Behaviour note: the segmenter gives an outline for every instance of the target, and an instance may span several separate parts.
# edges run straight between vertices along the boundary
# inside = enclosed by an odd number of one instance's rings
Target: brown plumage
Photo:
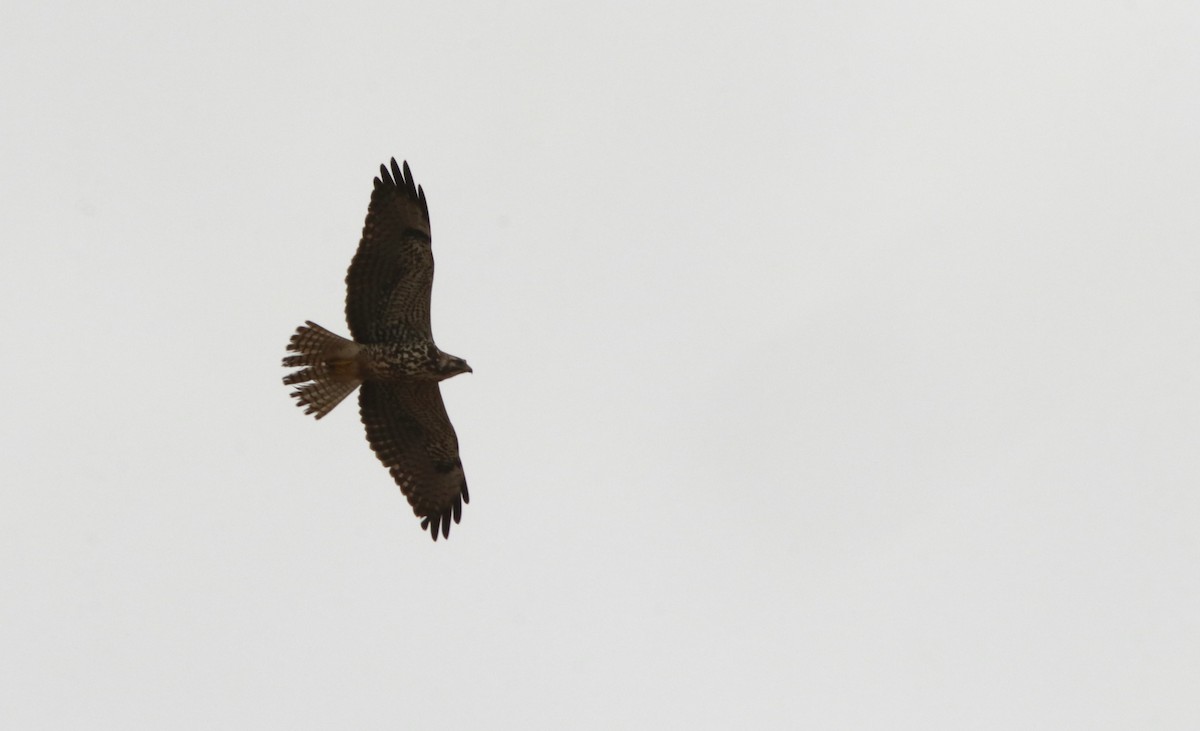
[[[283,358],[284,367],[300,368],[284,378],[284,384],[297,386],[292,395],[306,412],[320,419],[360,385],[360,412],[371,448],[389,471],[432,538],[448,537],[451,521],[458,523],[469,495],[459,455],[457,437],[445,409],[437,382],[471,370],[464,360],[440,351],[433,341],[430,322],[430,301],[434,269],[428,209],[423,189],[415,185],[407,161],[401,170],[393,157],[390,171],[383,165],[375,182],[362,237],[347,274],[346,314],[352,340],[345,339],[309,321],[297,329],[287,348],[296,354]]]

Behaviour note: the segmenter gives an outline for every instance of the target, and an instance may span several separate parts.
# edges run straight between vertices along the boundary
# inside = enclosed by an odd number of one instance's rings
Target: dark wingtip
[[[403,162],[404,184],[406,189],[412,198],[418,198],[417,190],[412,173],[407,161]]]
[[[439,536],[439,532],[443,532],[444,536],[448,537],[448,521],[444,521],[447,523],[444,530],[442,526],[444,515],[438,514],[439,515],[428,516],[422,520],[422,528],[429,531],[433,541],[437,541]]]
[[[455,522],[459,522],[461,515],[461,504],[460,504],[442,513],[422,518],[421,523],[422,530],[428,530],[433,541],[437,541],[440,537],[448,539],[452,517]]]
[[[403,189],[412,198],[419,201],[423,207],[427,207],[424,191],[422,187],[416,185],[409,165],[406,160],[401,164],[393,157],[388,164],[380,164],[380,175],[374,179],[374,186],[377,190],[387,188]]]

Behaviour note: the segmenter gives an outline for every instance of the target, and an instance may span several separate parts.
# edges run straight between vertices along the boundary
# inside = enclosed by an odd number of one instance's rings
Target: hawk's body
[[[376,178],[362,238],[347,275],[346,316],[353,340],[346,340],[310,322],[296,330],[287,349],[298,354],[284,357],[284,366],[301,368],[284,378],[284,383],[298,385],[292,395],[318,420],[361,385],[360,410],[370,446],[389,471],[433,538],[448,536],[451,521],[460,521],[462,506],[469,498],[458,450],[457,437],[446,413],[437,382],[472,369],[463,360],[440,351],[433,341],[430,323],[430,299],[434,271],[428,210],[423,189],[416,187],[406,161],[401,169],[392,158],[390,171],[381,165],[381,176]]]

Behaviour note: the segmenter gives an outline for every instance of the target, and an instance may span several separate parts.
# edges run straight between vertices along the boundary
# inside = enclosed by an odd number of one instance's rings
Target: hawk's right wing
[[[393,157],[390,171],[382,165],[374,186],[361,240],[347,274],[346,316],[353,339],[360,343],[376,343],[400,339],[399,333],[407,330],[422,334],[431,340],[430,303],[434,267],[428,209],[423,189],[415,185],[407,162],[400,168]]]
[[[457,437],[445,409],[438,384],[432,381],[386,382],[368,381],[362,384],[360,395],[360,411],[370,445],[380,460],[388,469],[422,523],[436,541],[440,530],[443,537],[448,537],[451,521],[460,522],[463,503],[469,502],[469,495],[459,454]]]

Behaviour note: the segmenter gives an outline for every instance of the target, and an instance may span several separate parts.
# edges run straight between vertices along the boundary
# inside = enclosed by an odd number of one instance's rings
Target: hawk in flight
[[[283,366],[297,369],[282,380],[295,388],[291,395],[305,411],[320,420],[358,387],[360,411],[370,446],[388,470],[435,542],[440,534],[448,538],[451,520],[457,524],[469,498],[456,435],[443,404],[438,382],[473,369],[464,360],[441,351],[434,343],[430,321],[430,302],[434,268],[428,207],[423,189],[415,185],[407,161],[400,168],[393,157],[389,170],[382,164],[376,178],[361,240],[347,273],[346,316],[352,340],[343,338],[309,321],[297,329],[288,344]]]

